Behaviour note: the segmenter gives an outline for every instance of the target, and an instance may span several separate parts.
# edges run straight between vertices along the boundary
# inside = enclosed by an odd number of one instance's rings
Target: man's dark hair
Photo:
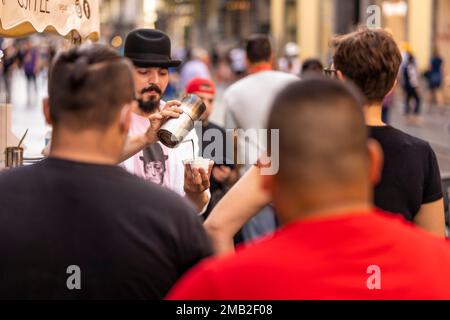
[[[353,86],[339,81],[322,78],[311,78],[291,84],[278,95],[273,105],[268,124],[269,129],[279,129],[279,176],[281,181],[287,185],[295,188],[302,186],[319,188],[325,184],[339,185],[344,186],[351,183],[365,181],[368,169],[367,154],[367,131],[364,121],[363,111],[364,99],[361,93]]]
[[[367,98],[369,103],[380,103],[393,87],[398,74],[402,59],[400,51],[392,36],[388,32],[381,30],[371,30],[367,28],[360,28],[359,30],[349,34],[335,38],[333,42],[334,52],[334,65],[336,69],[342,72],[344,76],[351,80],[360,88]]]
[[[272,55],[272,49],[269,37],[266,35],[260,34],[256,34],[249,37],[247,41],[246,50],[247,57],[250,63],[255,63],[269,61]]]
[[[54,125],[62,124],[76,130],[94,127],[99,128],[104,128],[111,124],[123,105],[130,102],[134,99],[134,86],[131,65],[126,58],[121,57],[113,50],[105,46],[97,44],[91,44],[73,48],[57,55],[50,70],[49,85],[49,93],[50,115]]]
[[[312,58],[310,59],[306,59],[304,62],[303,61],[301,74],[304,75],[308,73],[309,74],[317,74],[315,75],[323,74],[323,70],[324,68],[322,62],[318,59]]]

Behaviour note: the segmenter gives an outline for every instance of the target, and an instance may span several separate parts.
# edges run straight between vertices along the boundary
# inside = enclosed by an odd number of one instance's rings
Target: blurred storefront
[[[176,47],[202,47],[210,50],[220,44],[222,46],[236,46],[241,44],[243,40],[251,34],[260,32],[265,33],[270,32],[270,0],[211,0],[207,1],[201,0],[162,0],[159,5],[157,26],[169,33],[172,37]]]
[[[446,86],[444,92],[446,102],[450,104],[450,19],[449,15],[450,9],[450,0],[436,0],[434,10],[434,22],[435,22],[433,30],[435,43],[433,43],[441,56],[443,57],[444,62],[445,78],[444,82]]]
[[[118,47],[123,43],[123,38],[130,29],[140,26],[156,27],[170,33],[175,49],[200,47],[210,50],[224,50],[243,45],[243,40],[252,33],[271,33],[278,57],[282,55],[285,44],[289,42],[295,42],[299,45],[301,58],[318,58],[327,64],[330,59],[329,40],[336,34],[346,33],[352,30],[359,24],[365,25],[370,15],[367,9],[372,5],[376,5],[379,10],[381,27],[390,31],[403,48],[408,47],[416,56],[420,70],[424,71],[428,68],[429,62],[434,46],[438,48],[446,63],[446,75],[450,74],[450,22],[448,12],[450,12],[450,0],[125,0],[101,0],[102,35],[104,39]]]

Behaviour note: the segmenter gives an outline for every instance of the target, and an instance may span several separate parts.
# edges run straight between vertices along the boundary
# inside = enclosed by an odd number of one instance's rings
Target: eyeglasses
[[[324,75],[329,78],[333,79],[337,78],[337,70],[333,67],[335,66],[331,66],[328,68],[324,68],[323,71]]]

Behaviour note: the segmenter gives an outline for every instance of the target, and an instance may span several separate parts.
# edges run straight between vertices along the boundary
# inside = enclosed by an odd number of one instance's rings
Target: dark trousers
[[[406,88],[405,89],[405,112],[407,115],[410,114],[411,109],[411,105],[410,103],[412,98],[415,101],[414,114],[418,115],[420,113],[421,107],[421,100],[416,88],[408,87]]]

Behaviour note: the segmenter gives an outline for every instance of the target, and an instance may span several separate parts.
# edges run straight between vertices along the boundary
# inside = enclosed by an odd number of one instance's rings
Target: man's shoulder
[[[370,223],[373,228],[377,228],[383,231],[385,236],[391,239],[392,244],[396,243],[401,246],[415,247],[415,250],[413,256],[424,255],[432,257],[437,255],[437,251],[446,260],[447,266],[450,266],[450,242],[432,234],[416,226],[409,221],[405,220],[404,217],[380,210],[375,212]]]
[[[261,79],[270,79],[289,82],[290,81],[296,81],[301,79],[294,75],[280,71],[276,71],[270,70],[249,75],[239,80],[230,86],[225,92],[226,93],[234,92],[238,90],[244,89],[252,85],[261,83]]]
[[[393,127],[389,126],[385,128],[371,128],[371,136],[375,139],[379,141],[382,146],[387,145],[395,145],[404,149],[404,151],[412,150],[415,152],[420,151],[427,153],[433,150],[430,145],[427,141],[418,138],[413,136],[403,131]]]
[[[273,94],[272,88],[275,90],[288,84],[297,81],[301,79],[291,74],[286,73],[278,71],[265,71],[254,74],[249,75],[233,84],[225,91],[224,96],[225,101],[232,99],[236,97],[238,98],[249,95],[253,96],[258,94],[269,95]],[[232,101],[228,105],[233,105]],[[259,89],[262,92],[258,92]],[[269,88],[269,91],[266,90]]]
[[[26,183],[26,181],[31,181],[35,180],[35,175],[41,173],[42,169],[40,164],[33,165],[10,169],[5,169],[0,172],[0,191],[3,187],[8,188],[8,186]]]
[[[286,240],[278,235],[285,234],[285,230],[278,231],[276,236],[272,235],[264,237],[249,244],[245,244],[238,247],[235,253],[217,257],[213,257],[206,260],[203,265],[203,269],[207,270],[212,273],[218,274],[221,273],[232,274],[241,270],[254,270],[267,264],[267,256],[275,255],[283,249]]]

